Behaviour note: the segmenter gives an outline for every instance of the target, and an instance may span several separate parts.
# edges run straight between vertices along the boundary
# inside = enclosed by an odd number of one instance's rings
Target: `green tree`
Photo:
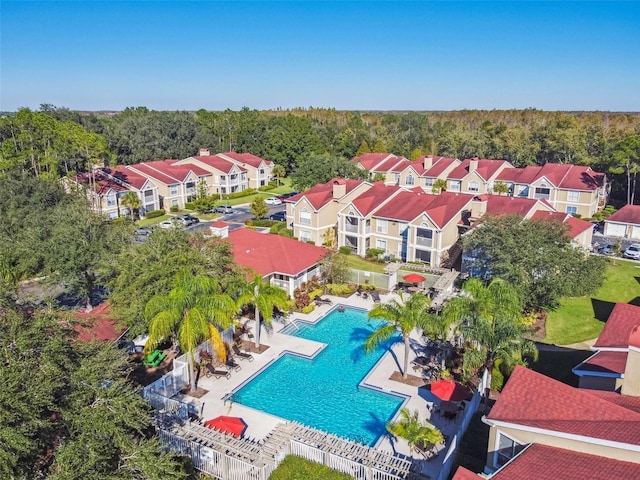
[[[581,296],[593,293],[603,284],[606,265],[606,260],[600,257],[587,255],[582,249],[573,246],[567,232],[567,226],[559,222],[544,220],[524,220],[518,216],[486,217],[481,227],[474,230],[463,238],[463,247],[468,253],[463,268],[472,275],[487,278],[502,278],[517,289],[525,310],[536,311],[554,309],[562,296]]]
[[[355,156],[360,156],[366,153],[370,153],[371,151],[369,145],[366,140],[362,140],[358,149],[356,152]]]
[[[347,256],[338,252],[327,255],[323,258],[320,263],[323,277],[326,279],[327,283],[348,283],[350,276],[350,268]]]
[[[481,367],[485,367],[489,376],[489,382],[496,361],[500,360],[503,367],[510,373],[517,363],[523,363],[523,357],[527,356],[537,359],[537,349],[534,342],[528,339],[531,329],[524,324],[521,307],[522,303],[517,289],[505,281],[497,279],[486,285],[478,278],[473,278],[464,283],[463,289],[465,294],[450,300],[444,307],[442,315],[446,320],[459,326],[465,340],[475,344],[476,348],[466,348],[463,359],[463,370],[466,378]]]
[[[255,310],[255,319],[256,323],[255,336],[255,344],[256,348],[260,348],[260,338],[261,322],[264,322],[266,326],[270,326],[273,315],[274,306],[285,311],[288,307],[288,295],[286,291],[279,287],[271,285],[269,281],[256,274],[252,281],[243,285],[242,290],[237,300],[238,307],[253,305]]]
[[[626,180],[627,204],[633,204],[635,195],[637,174],[640,170],[640,135],[634,135],[626,138],[619,142],[613,154],[614,165],[609,169],[611,173],[621,174],[625,174]]]
[[[284,166],[277,164],[275,164],[272,169],[272,175],[276,178],[277,184],[279,187],[281,178],[285,176],[286,175],[286,171]]]
[[[264,198],[258,195],[253,201],[250,206],[250,212],[254,215],[256,219],[262,219],[268,214],[269,210]]]
[[[433,182],[432,189],[432,193],[437,194],[446,191],[447,187],[447,183],[445,179],[442,179],[438,178]]]
[[[294,186],[300,190],[306,189],[321,183],[325,183],[332,179],[337,177],[358,179],[366,177],[367,173],[357,167],[347,159],[326,154],[310,154],[300,158],[296,170],[290,176]]]
[[[368,314],[369,319],[380,319],[386,321],[368,336],[364,343],[364,349],[366,353],[370,353],[379,345],[389,340],[404,342],[403,378],[407,379],[409,361],[410,343],[410,334],[415,328],[420,328],[427,334],[443,334],[446,326],[440,322],[440,318],[433,315],[428,312],[430,301],[426,295],[412,295],[406,301],[401,294],[399,303],[395,298],[388,303],[376,305]],[[395,336],[399,333],[400,337]]]
[[[128,191],[122,196],[120,201],[121,205],[129,210],[131,216],[131,220],[133,221],[135,212],[139,211],[140,207],[141,207],[141,203],[140,199],[136,193],[132,191]]]
[[[493,189],[493,193],[497,194],[498,195],[507,194],[509,190],[509,189],[508,185],[504,182],[500,181],[498,181],[494,184]]]
[[[154,350],[161,340],[171,338],[175,345],[179,344],[181,351],[187,355],[191,387],[191,392],[196,390],[194,370],[194,350],[204,339],[211,339],[212,345],[217,339],[217,328],[226,329],[231,325],[233,316],[236,310],[235,302],[231,296],[223,292],[219,282],[213,278],[202,276],[195,276],[185,269],[176,276],[172,290],[166,295],[159,295],[150,299],[145,308],[145,316],[150,321],[149,338],[145,346],[145,353]]]
[[[146,437],[152,428],[150,408],[128,380],[130,365],[127,354],[110,343],[85,343],[76,341],[70,319],[57,312],[35,311],[27,315],[9,308],[0,311],[0,341],[4,348],[0,349],[0,373],[3,379],[3,387],[0,391],[0,477],[18,479],[49,478],[58,480],[76,478],[95,480],[108,478],[160,480],[165,477],[174,480],[186,479],[187,475],[174,455],[165,453],[157,441]]]
[[[434,426],[427,422],[422,422],[419,418],[419,413],[416,409],[412,414],[407,407],[403,407],[400,411],[401,418],[394,422],[389,422],[386,426],[387,431],[393,435],[407,441],[410,451],[414,453],[419,453],[425,456],[429,448],[438,444],[443,443],[444,439],[443,434]]]

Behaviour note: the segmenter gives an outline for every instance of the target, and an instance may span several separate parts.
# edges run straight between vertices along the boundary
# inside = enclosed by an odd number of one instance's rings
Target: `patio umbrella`
[[[440,380],[431,384],[431,392],[437,397],[442,400],[447,401],[457,402],[470,399],[472,395],[469,388],[457,382],[448,380]]]
[[[219,416],[204,422],[204,425],[208,427],[226,434],[230,434],[238,438],[243,434],[247,427],[247,425],[244,420],[238,417],[224,416]]]
[[[404,276],[403,275],[403,280],[409,283],[418,283],[423,282],[427,279],[425,277],[416,273],[412,273]]]

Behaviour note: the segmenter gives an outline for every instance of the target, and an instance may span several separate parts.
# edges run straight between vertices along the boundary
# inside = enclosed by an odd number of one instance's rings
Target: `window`
[[[542,187],[536,187],[535,189],[534,198],[537,199],[544,199],[549,200],[550,198],[550,189],[544,184],[540,186]]]
[[[299,216],[299,223],[305,225],[310,225],[311,223],[311,215],[309,211],[305,208],[304,208],[300,211]]]
[[[461,183],[459,180],[451,180],[450,183],[449,190],[452,191],[460,191],[460,187]]]
[[[479,190],[479,185],[477,181],[470,181],[468,185],[468,191],[471,192],[478,192]]]
[[[567,200],[571,202],[578,202],[579,200],[579,192],[577,191],[569,191],[567,195]]]
[[[220,175],[220,180],[221,182],[225,182],[226,184],[226,176],[222,175],[221,177]]]
[[[265,171],[264,169],[260,169],[259,172],[260,175],[264,175]]]
[[[498,468],[503,466],[523,449],[525,445],[520,445],[512,439],[498,432],[498,447],[496,452],[495,465]]]
[[[109,195],[106,197],[106,201],[107,207],[112,207],[116,205],[116,196],[114,195]]]
[[[299,230],[299,234],[298,236],[300,241],[305,242],[310,241],[311,239],[311,235],[310,231],[304,230]]]
[[[434,179],[435,178],[425,178],[425,187],[433,187]]]
[[[430,251],[420,250],[416,250],[415,253],[415,260],[418,261],[426,263],[431,264],[431,253]]]
[[[146,190],[144,193],[145,200],[152,200],[154,196],[154,194],[153,190]]]
[[[577,207],[575,206],[567,206],[566,209],[566,213],[571,215],[573,216],[577,214]]]
[[[345,217],[345,230],[351,232],[358,232],[358,218],[350,217]]]
[[[400,173],[395,173],[395,180],[396,184],[399,183],[400,175]]]
[[[178,205],[178,200],[176,199],[172,199],[171,202],[171,206],[173,207],[177,207]]]
[[[416,236],[416,244],[418,245],[430,247],[432,246],[433,234],[433,230],[424,228],[418,228]]]
[[[376,248],[382,250],[386,253],[387,243],[385,240],[376,239]]]
[[[415,180],[413,176],[414,175],[409,174],[405,179],[405,185],[412,186],[415,184]]]
[[[177,195],[178,193],[178,186],[176,185],[171,185],[170,188],[170,195]]]
[[[385,235],[388,231],[388,220],[378,219],[376,219],[376,232],[379,233],[385,233]]]

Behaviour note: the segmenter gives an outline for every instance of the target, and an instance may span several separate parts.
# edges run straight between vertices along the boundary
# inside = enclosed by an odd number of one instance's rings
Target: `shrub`
[[[282,223],[275,220],[261,219],[254,219],[253,221],[253,225],[260,227],[271,227],[277,224]]]
[[[190,210],[195,210],[196,208],[195,202],[186,202],[185,205],[185,209]]]
[[[350,255],[352,251],[351,252],[351,247],[346,246],[342,246],[339,248],[339,252],[342,254],[346,255]]]
[[[246,226],[249,227],[253,227],[254,225],[254,220],[247,220],[245,223]]]
[[[313,462],[309,460],[291,455],[288,455],[279,465],[274,471],[269,478],[272,480],[290,480],[294,479],[317,480],[353,480],[352,476],[330,469],[328,466]]]
[[[347,295],[353,292],[353,288],[349,284],[345,284],[341,283],[342,284],[327,284],[326,287],[328,291],[331,295]]]
[[[279,231],[282,225],[282,222],[278,223],[277,223],[271,226],[269,232],[271,234],[277,234]]]
[[[309,304],[301,309],[302,313],[306,314],[310,313],[315,309],[315,305],[313,304]]]
[[[165,211],[162,209],[158,209],[160,210],[153,210],[146,213],[145,217],[149,219],[156,218],[165,215]]]
[[[293,231],[294,230],[290,229],[284,228],[285,229],[280,229],[277,234],[288,238],[294,238]]]
[[[225,194],[226,198],[231,199],[240,198],[251,195],[257,192],[256,191],[256,190],[252,188],[249,188],[243,191],[229,194]]]
[[[309,295],[311,301],[312,299],[312,301],[319,296],[321,296],[323,292],[323,289],[321,288],[317,289],[315,289],[310,292]]]
[[[371,248],[366,250],[366,257],[368,258],[372,258],[377,259],[379,255],[380,255],[384,254],[384,250],[376,248]]]
[[[307,240],[306,243],[311,245],[315,245],[316,244],[315,241],[311,240]]]
[[[503,360],[497,359],[494,364],[491,375],[492,375],[491,380],[491,389],[497,391],[501,391],[504,384],[505,379],[500,367]]]
[[[170,212],[174,212],[174,213],[179,211],[179,207],[176,205],[170,207]]]

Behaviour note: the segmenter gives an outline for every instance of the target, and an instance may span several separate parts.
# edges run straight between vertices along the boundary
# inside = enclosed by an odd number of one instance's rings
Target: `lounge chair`
[[[253,361],[253,357],[250,353],[241,352],[238,346],[234,344],[233,346],[232,344],[232,349],[235,356],[239,358],[240,360],[244,360]]]
[[[236,371],[237,371],[241,370],[241,366],[236,362],[234,358],[230,356],[225,363],[225,366]]]
[[[231,376],[231,373],[229,371],[216,369],[213,365],[209,364],[205,364],[206,372],[206,377],[209,377],[213,376],[217,378],[226,377],[228,380]]]
[[[370,292],[372,298],[375,304],[376,303],[380,303],[381,299],[379,293],[376,291],[374,290]]]
[[[328,305],[332,305],[334,303],[329,299],[323,298],[319,296],[315,298],[315,303],[318,305],[324,305],[324,304]]]

